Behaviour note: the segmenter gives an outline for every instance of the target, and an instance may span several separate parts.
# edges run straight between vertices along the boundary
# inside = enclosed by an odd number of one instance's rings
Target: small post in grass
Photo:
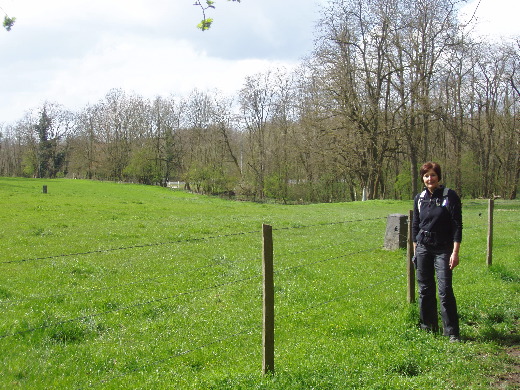
[[[47,194],[47,185],[43,185],[42,189],[42,193],[45,194]]]
[[[263,374],[274,373],[274,280],[273,257],[273,249],[272,226],[263,224]]]
[[[415,303],[415,270],[414,265],[412,260],[414,253],[413,247],[412,230],[413,214],[413,210],[409,211],[408,221],[407,244],[407,279],[408,283],[407,295],[407,299],[408,303]]]
[[[493,219],[494,201],[493,199],[489,199],[488,210],[488,226],[487,247],[487,265],[490,266],[492,265],[492,261],[493,227]]]

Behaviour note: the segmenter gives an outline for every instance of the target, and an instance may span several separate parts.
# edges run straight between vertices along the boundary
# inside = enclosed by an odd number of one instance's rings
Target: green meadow
[[[412,201],[374,201],[327,204],[287,205],[238,202],[165,188],[118,183],[60,179],[55,180],[0,178],[0,389],[424,389],[487,389],[499,386],[500,378],[518,368],[518,359],[506,352],[520,344],[519,328],[520,306],[520,201],[495,200],[492,267],[486,265],[487,225],[487,200],[463,199],[464,235],[460,263],[453,277],[459,309],[462,343],[449,343],[445,337],[419,331],[416,305],[407,303],[406,250],[389,251],[382,248],[388,214],[408,214]],[[262,375],[262,223],[273,226],[275,285],[275,374]]]

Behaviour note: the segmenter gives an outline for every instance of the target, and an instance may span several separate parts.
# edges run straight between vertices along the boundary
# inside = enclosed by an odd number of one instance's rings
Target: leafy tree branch
[[[14,17],[10,17],[0,6],[0,10],[4,13],[3,27],[8,31],[11,31],[11,29],[13,26],[16,20],[16,18]]]
[[[206,16],[206,11],[210,9],[215,9],[215,4],[214,6],[215,1],[209,0],[202,1],[198,0],[196,0],[194,3],[195,6],[199,6],[201,9],[203,18],[199,24],[197,26],[201,31],[205,31],[209,29],[214,21],[213,18],[210,18]],[[239,2],[242,0],[229,0],[227,1]]]
[[[202,12],[203,17],[201,21],[197,26],[201,31],[205,31],[209,29],[213,22],[213,18],[207,17],[205,12],[210,9],[215,9],[215,4],[214,6],[215,1],[209,0],[202,1],[200,0],[195,0],[194,5],[200,7]],[[11,31],[16,19],[15,17],[10,17],[0,6],[0,10],[5,13],[4,14],[3,26],[7,31]],[[228,1],[239,2],[242,0],[229,0]]]

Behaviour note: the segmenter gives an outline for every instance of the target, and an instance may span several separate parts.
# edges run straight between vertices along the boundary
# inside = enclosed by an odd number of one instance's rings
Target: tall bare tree
[[[244,126],[247,135],[248,157],[248,165],[253,174],[252,181],[253,185],[252,192],[257,196],[263,199],[264,195],[265,180],[267,169],[267,137],[268,127],[273,115],[275,100],[275,93],[273,71],[267,71],[267,72],[247,77],[243,87],[239,93],[239,98]]]
[[[336,119],[336,127],[333,131],[344,148],[349,148],[345,152],[352,156],[347,163],[353,166],[361,186],[368,189],[368,198],[377,198],[380,194],[383,177],[383,161],[392,148],[395,131],[394,117],[391,112],[392,78],[395,70],[389,56],[391,49],[391,21],[388,6],[384,1],[336,0],[321,25],[323,33],[322,44],[317,52],[323,88],[327,92],[331,113]]]

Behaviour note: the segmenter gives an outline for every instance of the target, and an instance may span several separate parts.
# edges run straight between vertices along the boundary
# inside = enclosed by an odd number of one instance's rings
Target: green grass
[[[75,180],[39,180],[0,178],[0,345],[0,388],[47,389],[51,388],[236,389],[487,389],[497,375],[509,371],[515,362],[504,351],[504,346],[518,345],[520,258],[518,235],[520,228],[520,201],[495,201],[493,267],[486,266],[487,201],[464,200],[465,230],[459,266],[454,281],[461,319],[462,344],[449,344],[445,338],[417,330],[417,307],[406,302],[405,250],[390,251],[382,250],[387,215],[394,213],[407,214],[412,202],[386,201],[285,206],[228,201],[156,187]],[[272,224],[275,256],[276,339],[274,376],[262,376],[262,249],[261,224]],[[48,194],[42,194],[42,185],[48,185]]]

